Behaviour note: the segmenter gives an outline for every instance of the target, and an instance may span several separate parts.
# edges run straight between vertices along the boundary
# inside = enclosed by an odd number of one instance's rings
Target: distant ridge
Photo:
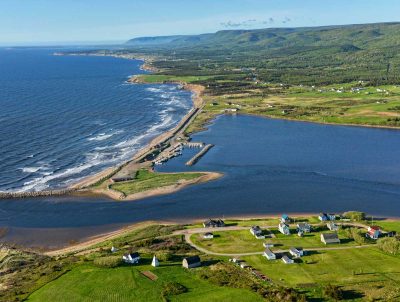
[[[339,25],[312,27],[282,28],[274,28],[243,30],[222,30],[215,33],[202,34],[198,35],[182,35],[142,37],[132,39],[126,42],[127,45],[143,47],[148,46],[173,47],[174,48],[194,46],[198,45],[219,46],[229,46],[250,47],[254,46],[269,47],[286,47],[292,45],[314,45],[318,46],[325,45],[338,45],[345,51],[356,51],[363,48],[362,46],[373,40],[387,39],[390,33],[390,39],[400,41],[400,22],[390,22],[386,23],[359,24],[349,25]]]

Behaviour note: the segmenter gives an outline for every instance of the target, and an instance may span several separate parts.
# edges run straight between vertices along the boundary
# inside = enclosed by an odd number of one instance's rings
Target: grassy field
[[[118,191],[122,193],[126,196],[132,194],[146,191],[163,187],[177,184],[181,181],[186,181],[195,179],[201,177],[204,173],[161,173],[153,172],[143,169],[139,170],[133,181],[129,181],[117,183],[111,185],[111,189]]]
[[[348,289],[356,289],[365,291],[368,286],[370,290],[376,285],[378,290],[368,293],[372,296],[377,294],[384,295],[379,290],[379,284],[385,284],[387,291],[399,288],[400,282],[400,256],[392,256],[383,253],[373,247],[371,248],[323,251],[319,252],[315,252],[301,258],[299,262],[289,265],[284,264],[281,260],[269,261],[264,257],[259,255],[242,257],[241,258],[264,273],[274,281],[279,283],[297,287],[327,284],[332,283],[347,286]]]
[[[263,240],[258,240],[247,230],[241,230],[239,231],[235,231],[213,232],[214,236],[213,240],[207,239],[203,239],[201,234],[195,234],[191,236],[192,241],[199,246],[203,247],[213,252],[224,253],[235,253],[258,252],[262,252],[264,248],[262,247]]]
[[[231,231],[213,232],[215,238],[211,239],[204,239],[201,234],[193,234],[191,237],[192,241],[199,246],[213,252],[222,253],[240,253],[261,252],[265,249],[261,243],[266,242],[272,243],[276,246],[272,250],[288,249],[291,247],[315,248],[322,247],[326,247],[326,245],[320,241],[320,233],[331,232],[326,229],[322,231],[308,233],[301,237],[296,235],[295,228],[291,228],[292,235],[283,235],[276,229],[269,229],[275,236],[272,238],[267,238],[263,240],[257,239],[251,234],[249,230],[233,230]],[[341,244],[334,244],[328,246],[347,246],[358,245],[354,240],[348,238],[343,230],[339,230],[338,234],[341,240]]]
[[[131,266],[127,266],[110,269],[106,268],[100,268],[89,265],[83,265],[76,268],[38,290],[29,297],[28,301],[68,301],[143,301],[147,302],[154,301],[163,301],[161,293],[163,284],[167,282],[177,282],[185,286],[188,290],[188,292],[175,296],[168,297],[170,301],[263,301],[258,295],[247,290],[224,287],[219,287],[201,279],[194,273],[180,267],[179,264],[171,264],[157,268],[153,268],[147,265]],[[152,281],[142,275],[139,271],[150,270],[159,278],[155,281]]]
[[[169,82],[178,83],[191,83],[212,78],[209,76],[175,76],[169,75],[153,74],[150,74],[146,75],[141,75],[136,78],[141,82],[150,84],[159,83]]]

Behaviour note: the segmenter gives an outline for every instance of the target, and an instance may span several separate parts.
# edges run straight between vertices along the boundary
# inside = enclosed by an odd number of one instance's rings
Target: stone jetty
[[[203,156],[215,145],[212,144],[208,144],[193,157],[187,162],[186,163],[187,166],[191,166],[193,165]]]
[[[23,198],[44,197],[49,196],[58,196],[71,194],[77,191],[76,189],[64,189],[60,190],[56,190],[42,191],[20,192],[0,192],[0,199],[4,199]]]

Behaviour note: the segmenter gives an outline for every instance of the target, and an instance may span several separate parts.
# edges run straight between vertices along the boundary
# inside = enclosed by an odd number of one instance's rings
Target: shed
[[[186,268],[191,268],[200,267],[201,265],[201,261],[199,256],[190,256],[192,257],[187,257],[183,259],[182,264],[183,267]]]
[[[331,244],[340,243],[340,240],[337,233],[322,233],[321,236],[321,241],[325,244]]]

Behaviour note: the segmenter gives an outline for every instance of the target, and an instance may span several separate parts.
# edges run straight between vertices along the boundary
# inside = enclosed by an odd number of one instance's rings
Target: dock
[[[214,145],[212,144],[208,144],[193,157],[187,162],[186,163],[187,166],[191,166],[197,163],[197,161],[209,151]]]

